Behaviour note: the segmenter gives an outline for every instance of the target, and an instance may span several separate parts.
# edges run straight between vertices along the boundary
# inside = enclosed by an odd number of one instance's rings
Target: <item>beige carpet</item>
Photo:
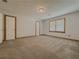
[[[79,59],[79,42],[77,41],[75,41],[63,39],[53,37],[45,36],[40,36],[38,37],[34,37],[22,39],[18,39],[14,41],[7,41],[2,44],[4,45],[0,45],[0,59]]]

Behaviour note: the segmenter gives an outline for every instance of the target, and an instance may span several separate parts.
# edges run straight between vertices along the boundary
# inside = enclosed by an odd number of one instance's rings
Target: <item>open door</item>
[[[41,22],[37,21],[35,23],[35,36],[39,36],[40,34],[40,23]]]
[[[4,40],[15,40],[16,38],[16,17],[14,16],[5,15],[4,18],[5,16],[4,21]]]

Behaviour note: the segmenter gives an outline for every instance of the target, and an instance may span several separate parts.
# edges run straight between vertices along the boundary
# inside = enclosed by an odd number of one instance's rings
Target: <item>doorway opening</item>
[[[37,21],[35,23],[35,36],[39,36],[40,34],[40,23],[41,22]]]

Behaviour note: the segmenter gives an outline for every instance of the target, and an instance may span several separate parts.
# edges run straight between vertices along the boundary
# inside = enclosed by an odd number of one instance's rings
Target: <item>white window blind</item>
[[[64,19],[60,19],[62,20],[57,20],[56,23],[56,31],[60,31],[64,32]]]
[[[50,23],[50,31],[55,31],[55,21],[51,22]]]

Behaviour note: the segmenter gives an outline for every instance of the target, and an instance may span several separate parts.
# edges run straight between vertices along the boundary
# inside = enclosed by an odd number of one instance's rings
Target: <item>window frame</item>
[[[55,19],[55,20],[49,20],[49,32],[53,32],[64,33],[66,32],[66,18],[65,17],[63,18]],[[64,31],[56,31],[56,21],[62,20],[63,19],[64,21]],[[54,22],[55,21],[55,31],[51,31],[50,28],[50,22]]]

